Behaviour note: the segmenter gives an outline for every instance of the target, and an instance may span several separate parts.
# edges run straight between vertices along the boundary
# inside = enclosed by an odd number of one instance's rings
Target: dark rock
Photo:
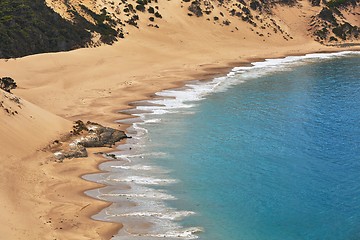
[[[108,127],[105,127],[99,124],[92,122],[87,122],[86,124],[80,120],[76,121],[72,132],[68,139],[71,143],[67,145],[62,144],[57,140],[56,144],[54,144],[53,149],[56,149],[54,155],[58,160],[62,160],[66,158],[79,158],[88,156],[86,148],[95,147],[111,147],[117,142],[125,138],[128,138],[124,131],[119,130]],[[107,156],[113,158],[115,158],[111,154]],[[59,152],[59,148],[62,149]]]
[[[116,160],[117,159],[115,154],[109,154],[107,153],[103,155],[106,155],[104,156],[111,159],[115,159]]]
[[[71,132],[75,135],[79,135],[82,131],[88,131],[88,129],[84,123],[80,120],[79,120],[77,121],[76,121],[74,126],[73,127],[73,132]]]
[[[66,151],[62,151],[55,153],[55,157],[59,160],[75,158],[83,158],[88,156],[88,154],[85,147],[84,147],[80,145],[74,145],[74,146],[69,149],[71,150]]]
[[[83,137],[77,143],[85,147],[111,147],[117,142],[118,142],[123,139],[127,138],[126,134],[122,131],[107,127],[103,127],[102,125],[96,123],[88,122],[86,126],[89,132],[90,133]]]

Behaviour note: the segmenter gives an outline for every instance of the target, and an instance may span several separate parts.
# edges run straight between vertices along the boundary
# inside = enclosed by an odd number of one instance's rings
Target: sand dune
[[[44,144],[58,137],[71,127],[71,122],[54,114],[44,110],[37,106],[27,101],[12,94],[0,90],[0,97],[2,104],[0,111],[0,123],[1,139],[0,152],[2,153],[1,158],[20,158],[28,155],[34,153],[34,150],[40,151],[45,147]]]
[[[50,142],[60,137],[71,130],[72,122],[49,112],[23,99],[0,90],[0,100],[1,104],[0,111],[0,153],[1,170],[0,185],[0,211],[1,215],[0,224],[1,239],[100,239],[99,234],[106,240],[120,226],[108,224],[106,231],[102,230],[102,224],[97,225],[97,222],[90,220],[90,216],[106,205],[106,203],[96,202],[83,195],[80,189],[97,187],[97,185],[81,180],[78,176],[88,172],[95,171],[99,159],[91,158],[84,160],[75,160],[64,164],[56,163],[50,158],[51,154],[44,149]]]

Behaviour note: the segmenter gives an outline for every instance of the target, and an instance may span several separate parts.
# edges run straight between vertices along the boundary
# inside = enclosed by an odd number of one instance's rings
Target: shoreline
[[[334,49],[328,50],[303,52],[303,53],[294,54],[286,55],[288,54],[283,54],[266,57],[245,58],[246,60],[238,62],[229,62],[220,64],[218,68],[215,66],[207,69],[209,72],[201,74],[194,74],[194,78],[186,80],[181,80],[170,82],[175,86],[166,88],[162,88],[155,92],[146,94],[144,98],[138,99],[130,100],[125,103],[123,108],[117,109],[113,108],[111,112],[116,114],[120,114],[122,117],[112,119],[112,122],[116,122],[119,120],[129,119],[134,118],[132,114],[122,113],[122,111],[130,110],[135,108],[138,106],[137,102],[147,101],[151,100],[155,98],[159,98],[156,93],[168,90],[172,90],[185,87],[186,84],[193,81],[206,82],[211,81],[219,77],[226,77],[228,73],[232,72],[233,68],[251,67],[255,63],[259,63],[264,62],[267,60],[281,59],[289,57],[300,57],[305,56],[309,54],[333,54],[345,52],[360,52],[360,46],[350,50],[349,49],[336,51]],[[133,124],[120,125],[120,130],[124,131]]]
[[[220,67],[215,69],[221,69],[221,72],[216,71],[216,73],[212,72],[207,74],[200,75],[203,77],[180,81],[170,82],[176,85],[173,87],[163,88],[153,93],[145,95],[145,97],[140,99],[136,99],[126,102],[124,108],[117,109],[113,109],[112,113],[120,114],[121,117],[114,119],[113,122],[124,121],[134,119],[139,118],[139,117],[127,112],[135,109],[139,106],[154,106],[157,104],[148,103],[148,101],[159,99],[164,99],[168,97],[156,95],[158,93],[166,91],[177,91],[178,89],[185,88],[187,84],[190,84],[194,81],[198,81],[202,83],[210,82],[217,78],[227,77],[229,73],[233,72],[234,69],[238,68],[249,67],[253,67],[257,63],[262,63],[267,60],[284,59],[288,57],[304,57],[310,54],[330,54],[343,53],[352,52],[350,53],[360,52],[360,48],[351,50],[343,51],[331,51],[309,52],[304,54],[288,55],[282,55],[278,57],[260,58],[249,58],[249,62],[239,62],[239,64],[231,63],[231,67]],[[133,123],[122,123],[119,129],[126,132],[127,128],[132,126]],[[118,149],[116,148],[124,143],[120,143],[115,145],[112,149]],[[139,102],[144,102],[150,105],[144,105]],[[113,151],[110,150],[103,153],[110,153]],[[140,112],[143,110],[139,110]]]
[[[162,143],[161,147],[167,146],[167,143],[163,144],[164,142],[164,137],[160,134],[167,129],[169,129],[169,126],[162,128],[163,124],[161,127],[155,127],[162,130],[160,131],[155,131],[155,135],[154,133],[149,137],[155,140],[158,145],[158,141]],[[328,65],[332,66],[335,62],[339,64],[337,58],[339,57],[333,57],[335,58],[331,58],[328,60],[312,60],[310,61],[311,63],[309,64],[307,69],[310,69],[312,66],[312,61],[316,65],[317,63],[322,66]],[[182,117],[179,115],[175,115],[175,118],[174,116],[170,117],[169,116],[163,117],[166,119],[166,122],[169,122],[169,119],[175,120],[175,122],[177,122],[176,118]],[[286,83],[285,85],[279,85],[281,86],[285,86],[289,88],[284,89],[287,94],[287,89],[292,87],[291,83],[294,81],[290,81],[288,86]],[[178,125],[185,125],[182,120],[181,122],[180,120],[180,124],[176,125],[175,124],[175,128],[174,127],[174,125],[171,125],[172,130],[173,129],[176,129]],[[360,56],[358,51],[351,56],[353,56],[356,57],[351,60],[357,59]],[[161,118],[159,119],[163,118],[162,116],[158,116],[158,115],[153,117],[149,116],[150,119],[157,118],[155,119]],[[345,55],[344,58],[342,57],[339,58],[339,60],[345,59],[351,59],[350,57],[348,58]],[[190,137],[191,135],[191,131],[193,134],[195,130],[196,133],[196,129],[192,128],[190,132]],[[155,151],[160,148],[157,148],[154,151],[154,149],[150,147],[150,151],[148,152]],[[141,127],[146,128],[150,125],[150,124],[148,125],[141,125]],[[214,232],[214,229],[213,227],[211,233],[216,233],[216,227]],[[186,164],[184,166],[186,170],[189,166],[190,165]],[[192,174],[190,175],[196,175],[196,172],[191,171]],[[308,82],[307,80],[306,83],[310,83],[310,85],[312,85],[312,81]],[[199,205],[203,203],[197,199],[199,204]],[[311,88],[314,86],[310,86],[310,91],[314,89]],[[209,105],[207,103],[207,109],[209,109]],[[195,119],[199,120],[199,117],[195,117]],[[153,127],[149,126],[152,128],[148,128],[150,132],[150,129],[153,129]],[[194,187],[195,191],[199,188],[195,187]],[[327,72],[328,71],[332,69],[327,68]],[[190,157],[189,159],[195,160],[195,159]],[[146,103],[145,101],[145,106],[149,106]],[[284,113],[286,116],[287,111],[285,111]],[[219,95],[225,94],[226,96],[226,93],[222,93]],[[206,212],[206,208],[205,211],[200,212],[202,213]],[[254,87],[255,86],[250,84],[250,86]],[[182,138],[179,138],[183,141],[180,142],[184,142]],[[298,72],[297,72],[296,76],[300,73]],[[279,89],[283,90],[283,88],[281,87]],[[214,98],[216,99],[220,96],[218,96]],[[165,138],[169,140],[168,136]],[[180,158],[176,158],[179,159],[182,157],[179,154]],[[251,190],[251,185],[249,186],[250,190]],[[257,95],[255,94],[253,95],[249,94],[252,96]],[[186,124],[187,127],[189,123],[186,123]],[[306,71],[305,74],[305,76],[307,76]],[[179,95],[182,95],[182,93],[179,93]],[[180,152],[176,150],[178,154]],[[291,170],[290,172],[290,176],[292,176],[291,174]],[[187,186],[191,186],[191,182],[190,181],[190,185]],[[205,206],[209,206],[207,205],[204,203]],[[296,92],[296,90],[292,90],[295,92]],[[306,103],[305,105],[305,110],[306,108]],[[194,156],[194,154],[190,154],[193,156]],[[303,85],[306,86],[307,86],[307,84]],[[254,89],[258,89],[256,88],[251,88]],[[147,117],[146,120],[149,120]],[[327,78],[323,78],[321,79],[325,79]],[[240,87],[241,89],[241,85],[240,83]],[[188,139],[190,138],[186,138],[184,139]],[[186,149],[185,147],[185,151],[186,153]],[[286,223],[285,221],[285,225],[286,227]],[[277,91],[273,89],[272,89],[272,90]],[[305,91],[305,92],[306,93],[308,91]],[[269,105],[273,106],[272,104]],[[189,133],[185,134],[188,135]],[[166,135],[168,135],[169,134],[164,134]],[[303,66],[302,63],[301,66]],[[292,67],[289,68],[292,69]],[[278,74],[281,75],[281,74],[282,73]],[[176,95],[176,93],[173,94]],[[280,104],[281,104],[281,100],[280,102]],[[285,110],[287,109],[285,108],[284,108]],[[197,142],[196,140],[195,144]],[[181,150],[184,151],[184,149]],[[173,150],[172,153],[174,153]],[[203,154],[204,154],[204,152],[202,152]],[[174,189],[173,193],[175,191]],[[196,193],[194,194],[193,192],[194,196]],[[285,219],[287,219],[286,216]],[[291,69],[290,72],[292,71]],[[343,81],[346,82],[348,81]],[[297,96],[296,93],[295,95]],[[172,97],[167,97],[170,98]],[[210,115],[205,115],[208,116]],[[146,162],[145,160],[144,163]],[[201,165],[200,168],[201,170]],[[251,170],[250,173],[251,175]],[[186,174],[189,175],[191,174]],[[180,188],[183,189],[185,188]],[[320,201],[321,203],[321,198]],[[196,209],[198,208],[193,208]],[[340,64],[339,66],[341,66]],[[278,76],[277,74],[276,76]],[[288,77],[287,79],[289,79]],[[352,79],[351,81],[353,81]],[[259,86],[261,86],[260,84]],[[269,86],[271,86],[270,84]],[[271,87],[269,88],[271,89]],[[261,89],[260,87],[259,89]],[[305,89],[307,90],[309,89]],[[281,97],[279,98],[281,99]],[[295,99],[297,99],[296,97]],[[303,99],[302,97],[301,99]],[[207,101],[206,99],[205,101]],[[272,109],[271,107],[270,109]],[[184,117],[186,118],[186,116]],[[184,120],[186,121],[186,119]],[[162,124],[161,122],[160,124]],[[211,124],[210,126],[212,126]],[[171,134],[170,136],[172,136]],[[158,138],[159,136],[159,140]],[[198,138],[197,140],[199,140]],[[205,151],[205,155],[206,153]],[[196,154],[195,156],[197,156]],[[173,158],[172,160],[174,160]],[[179,165],[181,165],[180,163]],[[197,170],[199,170],[198,168]],[[181,173],[180,175],[182,175]],[[210,174],[209,176],[211,176]],[[332,176],[331,174],[330,176]],[[190,196],[189,198],[191,198]],[[202,210],[204,210],[203,208]],[[234,227],[233,225],[232,227]],[[234,229],[236,229],[235,227]],[[325,81],[326,83],[326,80]],[[297,85],[298,87],[298,84]],[[336,103],[336,100],[335,101]],[[140,105],[141,107],[141,104]],[[301,113],[301,110],[300,111]],[[316,121],[316,118],[315,119]],[[251,124],[250,125],[251,127]],[[290,125],[291,127],[291,124]],[[159,134],[161,135],[158,135]],[[226,140],[226,137],[225,138]],[[170,139],[171,141],[171,138]],[[188,148],[188,145],[187,146]],[[211,166],[211,163],[210,164]],[[215,218],[216,220],[216,217]]]
[[[121,111],[131,110],[134,109],[135,110],[144,106],[149,107],[154,107],[158,106],[156,103],[151,103],[152,100],[175,99],[175,96],[166,96],[156,95],[159,93],[169,91],[182,91],[181,88],[187,88],[191,89],[191,87],[187,87],[187,84],[193,84],[193,81],[199,81],[199,87],[203,83],[210,83],[217,78],[227,77],[230,73],[239,71],[235,68],[240,68],[247,67],[250,69],[258,63],[263,63],[267,61],[271,62],[272,60],[279,59],[283,59],[294,57],[301,57],[296,60],[290,62],[299,62],[304,59],[308,59],[305,57],[310,54],[322,54],[331,55],[339,53],[340,54],[346,56],[345,54],[354,54],[355,52],[359,53],[359,50],[356,51],[341,51],[337,52],[331,51],[319,52],[313,52],[303,55],[294,55],[281,57],[277,58],[255,59],[248,63],[244,63],[239,66],[235,64],[230,69],[230,71],[224,72],[228,74],[219,74],[219,73],[212,75],[205,74],[210,78],[202,79],[190,80],[183,82],[178,82],[178,84],[175,88],[163,89],[149,96],[149,98],[136,101],[128,102],[127,106],[131,108],[129,108],[117,111],[120,113],[125,114]],[[124,131],[125,131],[134,126],[131,119],[139,118],[139,114],[145,119],[138,121],[143,124],[146,118],[145,116],[148,112],[145,110],[138,109],[139,113],[126,113],[127,117],[120,119],[116,120],[117,122],[121,122]],[[102,173],[106,172],[109,173],[108,171],[104,171],[99,168],[100,164],[113,162],[120,161],[123,150],[122,150],[117,147],[124,144],[128,144],[126,142],[118,144],[111,150],[105,152],[108,153],[120,153],[117,156],[117,160],[106,159],[98,165],[99,171],[98,173]],[[317,57],[309,57],[312,59],[323,59],[323,57]],[[205,95],[211,94],[214,91],[208,91]],[[135,143],[131,143],[128,145],[134,146],[137,144]],[[277,63],[274,65],[280,65],[285,63],[283,62],[281,63]],[[96,199],[101,199],[94,196],[91,196]],[[127,209],[132,209],[128,205]],[[193,229],[194,233],[198,231]],[[120,236],[126,237],[124,234]],[[194,100],[197,101],[203,101],[201,100]],[[126,170],[129,171],[135,171],[133,170]],[[175,106],[174,109],[178,109]],[[135,123],[139,123],[136,120]],[[149,109],[149,114],[151,111]],[[126,185],[128,183],[123,183]],[[139,206],[134,203],[134,205]],[[180,209],[183,210],[187,209]]]
[[[27,57],[23,59],[4,61],[0,63],[0,69],[7,75],[23,65],[26,70],[16,72],[15,80],[19,79],[20,90],[14,90],[15,94],[38,105],[44,109],[71,121],[79,119],[90,120],[125,130],[128,126],[124,124],[118,125],[117,120],[131,118],[128,114],[119,113],[120,109],[131,109],[130,103],[153,98],[155,93],[163,90],[183,87],[188,81],[195,80],[207,81],[220,76],[224,76],[240,64],[249,66],[254,60],[267,59],[263,57],[256,57],[246,56],[246,51],[239,62],[237,57],[229,56],[234,61],[226,61],[223,56],[218,58],[212,58],[206,63],[203,58],[192,60],[185,68],[180,60],[166,64],[166,58],[162,58],[161,63],[149,77],[148,72],[151,68],[145,68],[138,73],[136,64],[130,69],[130,73],[122,73],[119,80],[118,75],[111,76],[110,84],[103,86],[96,73],[83,84],[77,85],[66,79],[76,73],[74,69],[66,73],[64,81],[58,76],[71,67],[72,61],[62,69],[54,69],[51,64],[45,64],[44,70],[35,68],[33,64],[40,64],[54,58],[59,59],[54,62],[80,54],[82,59],[99,51],[110,49],[110,47],[105,47],[99,50],[95,49],[76,50],[69,53],[45,54]],[[107,239],[123,227],[119,224],[98,222],[89,218],[95,213],[109,204],[88,197],[83,191],[95,188],[100,185],[92,182],[84,181],[82,176],[91,173],[100,172],[98,165],[107,160],[90,153],[88,158],[79,160],[75,159],[66,161],[60,165],[56,163],[48,163],[41,166],[47,173],[45,177],[38,175],[38,179],[48,179],[53,177],[55,182],[62,183],[62,187],[56,190],[61,194],[68,195],[66,205],[62,199],[51,198],[51,202],[56,206],[41,206],[41,215],[60,220],[64,211],[67,216],[66,221],[71,222],[71,211],[79,211],[84,207],[81,202],[89,202],[93,207],[85,208],[86,212],[82,214],[81,218],[74,218],[82,226],[75,230],[68,228],[69,234],[64,231],[54,230],[53,223],[47,223],[38,230],[27,236],[28,238],[52,234],[43,239],[51,239],[52,235],[59,238],[91,239],[95,236],[102,236],[101,239]],[[41,156],[29,157],[31,164],[31,169],[37,169],[39,159],[46,159],[47,155],[42,153]],[[37,203],[26,199],[30,203],[24,209],[38,215]],[[279,58],[283,56],[293,56],[295,52],[289,51],[272,55],[268,54],[269,58]],[[41,186],[37,194],[52,189],[54,185],[50,184],[46,186]],[[54,79],[55,75],[58,79],[54,82],[43,86],[45,79]],[[30,71],[38,80],[35,84],[28,75]],[[325,52],[341,52],[345,50],[340,48],[336,51],[332,48]],[[297,53],[300,55],[316,52],[311,50]],[[74,181],[74,185],[66,186],[69,181]],[[38,220],[30,219],[31,226]],[[38,195],[36,201],[45,201]],[[133,84],[126,79],[135,79]],[[352,50],[360,51],[360,47],[356,47]],[[98,81],[93,84],[89,84],[91,80]],[[112,149],[106,149],[112,152],[117,146]],[[241,56],[241,50],[239,53],[234,55]],[[84,69],[90,67],[85,64]],[[52,136],[48,140],[54,140]],[[65,225],[59,223],[59,227]],[[23,224],[25,230],[27,224]],[[36,209],[30,210],[31,206]],[[65,177],[64,172],[68,173]],[[79,95],[75,95],[78,91]],[[47,99],[51,101],[43,101]]]

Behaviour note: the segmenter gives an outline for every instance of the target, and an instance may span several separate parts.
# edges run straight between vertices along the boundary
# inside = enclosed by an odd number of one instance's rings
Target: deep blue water
[[[147,126],[149,138],[153,140],[147,146],[148,151],[167,153],[167,157],[158,159],[153,157],[152,161],[171,170],[170,176],[181,181],[165,188],[179,199],[168,203],[176,208],[195,211],[197,215],[184,219],[184,226],[202,226],[205,232],[199,235],[201,239],[216,240],[360,240],[360,58],[354,56],[314,62],[282,71],[268,74],[233,86],[225,92],[213,93],[194,107],[176,114],[163,115],[162,123]],[[241,74],[234,77],[242,78]]]

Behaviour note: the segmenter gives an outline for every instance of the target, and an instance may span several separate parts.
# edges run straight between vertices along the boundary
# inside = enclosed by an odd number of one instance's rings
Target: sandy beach
[[[66,52],[40,54],[17,59],[0,60],[0,76],[11,76],[17,82],[18,88],[12,92],[20,98],[21,104],[9,102],[9,93],[1,99],[13,109],[17,109],[18,114],[12,115],[3,111],[1,116],[0,157],[1,184],[0,193],[0,234],[5,239],[110,239],[122,226],[117,224],[94,221],[89,217],[109,204],[88,197],[83,194],[85,190],[99,187],[99,185],[80,179],[83,174],[98,172],[97,165],[105,160],[93,152],[110,151],[109,148],[91,150],[88,158],[66,160],[62,163],[53,162],[52,154],[45,149],[47,145],[72,129],[72,121],[80,120],[96,122],[108,126],[125,130],[127,126],[118,124],[113,121],[129,116],[118,113],[120,109],[132,108],[127,104],[138,100],[149,99],[155,92],[180,86],[190,80],[204,80],[228,73],[231,68],[263,59],[297,55],[303,55],[307,53],[359,50],[356,46],[346,48],[328,47],[315,42],[305,34],[306,22],[297,20],[307,14],[299,10],[279,9],[280,13],[288,22],[284,23],[293,36],[293,40],[288,41],[276,36],[269,38],[260,37],[244,26],[238,24],[240,31],[234,31],[222,26],[212,26],[212,32],[208,30],[212,23],[195,18],[185,21],[175,16],[179,15],[176,4],[168,3],[170,10],[166,13],[173,16],[159,29],[134,29],[128,37],[110,46],[82,49]]]

